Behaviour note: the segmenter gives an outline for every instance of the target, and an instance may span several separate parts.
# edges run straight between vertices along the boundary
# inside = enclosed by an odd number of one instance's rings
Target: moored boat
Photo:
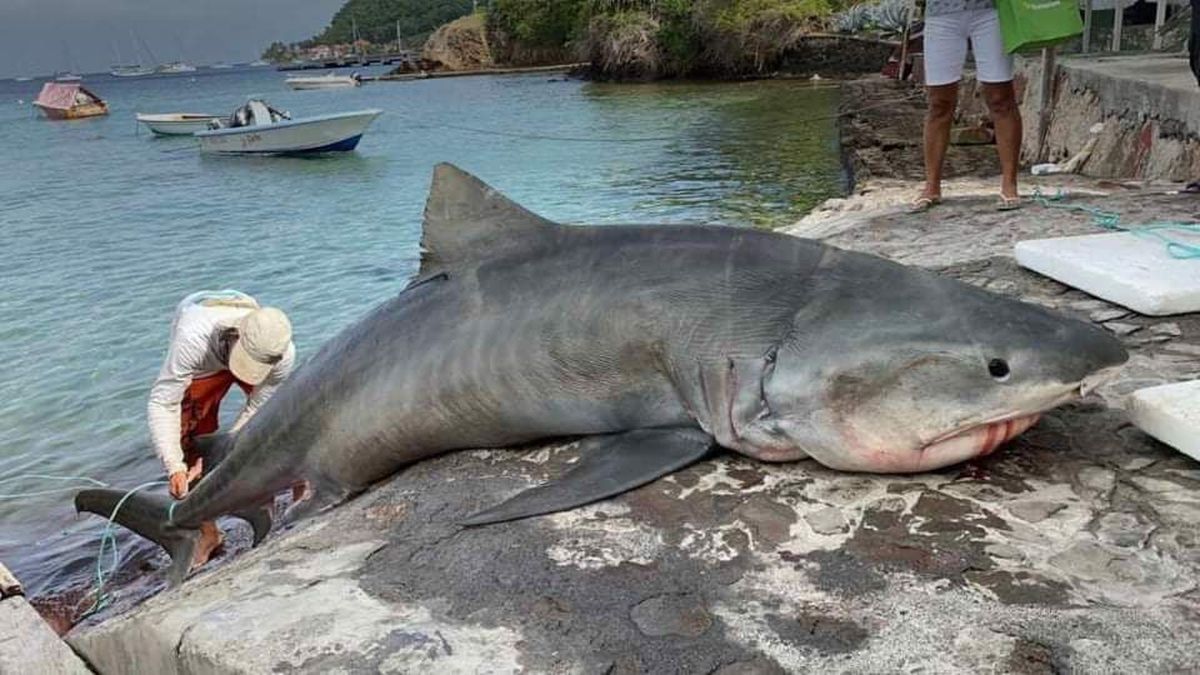
[[[211,153],[253,155],[300,155],[354,150],[368,126],[383,111],[374,109],[293,119],[285,112],[277,110],[260,100],[253,99],[239,108],[228,119],[221,122],[222,128],[195,132],[201,151]]]
[[[53,75],[53,79],[57,82],[68,83],[75,82],[79,82],[82,80],[82,76],[68,71],[60,71],[62,72],[57,72]]]
[[[328,73],[318,76],[290,76],[284,81],[292,88],[298,90],[327,89],[355,87],[360,86],[362,82],[361,78],[356,72],[349,75],[338,75],[334,73]]]
[[[208,129],[211,123],[220,119],[220,116],[214,115],[190,113],[176,113],[154,114],[136,113],[136,119],[156,134],[170,136],[190,136],[196,132]]]
[[[114,77],[138,77],[151,75],[155,72],[153,69],[137,64],[129,64],[123,65],[120,64],[111,66],[110,74]]]
[[[158,73],[167,74],[174,74],[195,72],[198,69],[194,66],[181,61],[178,61],[160,65],[157,70]]]
[[[76,119],[109,114],[107,104],[97,95],[77,83],[46,82],[33,105],[39,108],[49,119]]]

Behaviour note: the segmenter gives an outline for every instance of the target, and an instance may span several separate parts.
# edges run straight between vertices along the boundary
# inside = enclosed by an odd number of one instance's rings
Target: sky
[[[322,30],[345,0],[0,0],[0,77],[46,74],[58,70],[73,69],[82,72],[107,71],[119,54],[124,62],[150,62],[150,56],[136,43],[130,31],[138,36],[160,62],[183,60],[196,65],[218,62],[242,62],[255,60],[272,40],[291,42],[310,37]]]

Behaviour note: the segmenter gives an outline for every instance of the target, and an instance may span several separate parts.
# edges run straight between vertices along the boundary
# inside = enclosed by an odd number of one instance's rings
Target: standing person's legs
[[[1013,58],[1004,51],[997,11],[991,9],[972,11],[970,24],[971,46],[975,57],[977,73],[995,130],[997,150],[1002,172],[1001,197],[1001,208],[1011,208],[1019,204],[1017,178],[1022,137],[1022,122],[1016,101],[1013,83]]]
[[[924,43],[926,86],[928,104],[924,127],[923,149],[926,179],[922,193],[913,204],[913,210],[924,210],[940,201],[942,171],[957,102],[958,86],[967,49],[966,12],[957,12],[949,15],[928,17],[925,24]]]

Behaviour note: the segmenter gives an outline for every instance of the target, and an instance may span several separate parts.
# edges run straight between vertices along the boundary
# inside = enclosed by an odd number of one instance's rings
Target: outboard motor
[[[240,127],[249,126],[251,122],[251,112],[248,105],[244,105],[239,107],[231,114],[229,125],[234,128]]]

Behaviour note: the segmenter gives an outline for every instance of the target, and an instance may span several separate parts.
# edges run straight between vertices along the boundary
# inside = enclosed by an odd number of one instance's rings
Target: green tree
[[[329,26],[311,40],[312,44],[329,44],[348,43],[353,40],[353,30],[356,23],[360,38],[380,45],[395,41],[397,24],[403,37],[423,36],[445,23],[468,14],[473,8],[473,0],[348,0],[333,17]]]

